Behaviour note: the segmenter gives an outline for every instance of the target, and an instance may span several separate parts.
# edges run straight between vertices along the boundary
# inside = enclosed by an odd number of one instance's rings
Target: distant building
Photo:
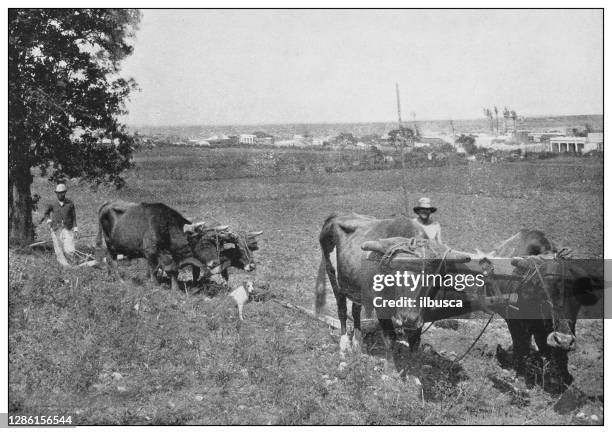
[[[587,140],[586,147],[593,148],[593,149],[598,151],[603,152],[603,145],[604,147],[603,138],[603,132],[597,132],[595,133],[588,133],[587,136]],[[584,151],[588,153],[588,150]]]
[[[531,135],[529,131],[523,130],[519,130],[514,133],[515,140],[518,142],[535,142],[535,141],[532,134]]]
[[[441,146],[449,144],[448,142],[441,138],[437,137],[421,137],[419,140],[420,143],[423,143],[434,146]]]
[[[255,144],[255,142],[256,136],[252,134],[240,134],[239,139],[239,143],[242,144]]]
[[[210,137],[205,139],[207,141],[210,143],[221,143],[229,140],[229,137],[227,135],[223,134],[218,134],[220,135],[214,135]]]
[[[274,144],[279,147],[299,147],[304,146],[303,141],[299,140],[289,139],[285,139],[287,140],[276,140]]]
[[[193,146],[198,146],[209,147],[210,145],[210,143],[206,140],[194,139],[190,139],[189,141],[188,139],[188,143]]]
[[[330,138],[329,136],[324,136],[326,137],[313,137],[312,140],[312,145],[315,146],[322,146],[327,142],[329,142]]]
[[[266,136],[264,137],[256,137],[255,140],[255,144],[258,145],[273,145],[274,143],[274,138],[271,136]]]
[[[603,133],[589,133],[587,137],[571,136],[564,136],[551,138],[548,144],[548,151],[557,153],[570,152],[583,153],[595,150],[598,151],[603,151]]]

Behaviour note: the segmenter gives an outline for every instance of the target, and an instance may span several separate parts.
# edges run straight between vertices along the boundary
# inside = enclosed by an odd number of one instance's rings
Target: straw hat
[[[417,213],[421,209],[426,209],[430,210],[431,214],[437,211],[436,207],[431,206],[431,201],[428,197],[419,198],[418,205],[413,208],[414,212]]]
[[[66,192],[67,190],[67,188],[65,184],[61,183],[57,185],[55,189],[55,192],[59,193],[60,192]]]

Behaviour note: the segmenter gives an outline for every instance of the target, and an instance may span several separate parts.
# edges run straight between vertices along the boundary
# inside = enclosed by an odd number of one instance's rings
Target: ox
[[[316,313],[320,312],[326,301],[326,279],[330,281],[336,301],[341,328],[340,350],[342,355],[352,346],[358,352],[361,347],[361,327],[360,318],[362,304],[368,314],[372,311],[374,296],[380,296],[384,299],[407,297],[417,300],[423,287],[411,291],[407,286],[390,286],[375,294],[373,288],[374,276],[385,272],[379,263],[367,259],[368,253],[362,251],[362,244],[374,251],[381,238],[383,244],[393,245],[393,237],[424,238],[422,230],[414,225],[411,219],[402,216],[393,219],[379,220],[373,217],[354,214],[342,216],[332,215],[325,220],[319,238],[322,254],[315,290],[316,295],[315,304]],[[415,330],[419,331],[423,323],[420,306],[414,307],[402,307],[376,306],[377,317],[382,328],[387,360],[393,360],[396,338],[395,327],[400,327],[406,332],[411,347],[416,347],[421,334],[416,332],[416,339],[411,338]],[[469,256],[451,251],[445,247],[429,241],[432,247],[440,251],[440,258],[444,252],[444,264],[456,261],[470,261]],[[352,342],[348,337],[346,328],[347,312],[347,298],[352,301],[352,313],[354,328]],[[335,248],[336,252],[337,276],[330,256]],[[427,261],[429,266],[441,266],[442,260]],[[422,266],[425,262],[419,259],[418,266]]]
[[[148,276],[153,279],[157,269],[160,265],[171,278],[171,286],[174,290],[178,289],[178,269],[186,265],[192,266],[194,280],[197,280],[201,267],[209,274],[213,271],[221,272],[224,278],[228,280],[227,267],[232,266],[248,271],[255,270],[252,251],[257,249],[255,238],[260,232],[239,235],[223,230],[228,227],[204,228],[193,225],[179,213],[163,203],[133,203],[121,201],[110,201],[103,204],[98,211],[99,229],[96,245],[100,249],[103,239],[106,246],[107,259],[109,270],[114,270],[117,277],[121,280],[115,260],[119,253],[129,258],[145,258],[148,263]]]
[[[603,287],[603,276],[602,261],[594,260],[555,260],[536,258],[516,258],[511,263],[516,266],[515,274],[524,275],[533,271],[535,278],[518,288],[518,311],[501,312],[507,323],[513,342],[513,365],[517,372],[524,374],[528,369],[527,363],[532,335],[541,355],[550,361],[550,369],[559,375],[550,377],[551,388],[562,390],[574,380],[568,370],[568,352],[574,349],[576,340],[575,331],[577,317],[581,306],[589,306],[597,303],[599,296],[594,292]],[[542,231],[522,230],[498,247],[493,253],[499,257],[520,257],[537,255],[554,256],[557,251],[556,246],[546,238]],[[502,290],[508,291],[511,281],[502,282]],[[555,384],[559,379],[561,384]]]
[[[517,373],[525,375],[530,382],[534,380],[533,369],[529,368],[531,339],[534,338],[540,354],[549,361],[549,371],[556,374],[547,378],[546,388],[552,391],[562,391],[574,380],[568,370],[568,354],[575,346],[575,326],[580,306],[595,304],[598,300],[595,290],[603,288],[603,278],[602,261],[593,260],[587,261],[557,259],[558,250],[541,231],[523,230],[501,244],[493,251],[487,254],[478,251],[476,260],[468,263],[454,265],[455,271],[465,273],[481,272],[483,263],[489,263],[493,274],[490,281],[503,294],[516,293],[516,301],[510,305],[504,303],[488,305],[482,303],[483,299],[449,288],[440,288],[430,294],[438,299],[453,300],[462,300],[463,308],[453,308],[423,309],[423,320],[429,322],[460,315],[478,310],[497,313],[505,319],[513,341],[512,364]],[[498,346],[498,357],[502,350]]]

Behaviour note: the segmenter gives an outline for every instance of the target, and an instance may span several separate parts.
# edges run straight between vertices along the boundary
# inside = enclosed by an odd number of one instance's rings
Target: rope
[[[390,247],[382,256],[379,261],[380,266],[385,269],[389,268],[389,265],[394,256],[398,253],[407,253],[412,255],[417,256],[415,251],[417,247],[422,247],[423,242],[427,240],[418,240],[415,238],[409,238],[408,241],[403,241],[396,244]]]
[[[406,241],[402,241],[390,247],[381,257],[379,261],[380,268],[387,269],[389,265],[394,256],[399,253],[405,253],[410,254],[416,257],[420,257],[424,261],[428,259],[436,259],[436,255],[426,255],[425,247],[437,254],[427,239],[417,238],[412,237]],[[445,245],[446,249],[442,256],[442,261],[444,261],[451,249]],[[420,248],[421,250],[420,254],[415,251]]]
[[[486,329],[491,322],[495,314],[496,313],[492,313],[489,319],[479,334],[474,341],[461,357],[457,358],[454,359],[449,369],[450,371],[454,365],[456,363],[462,360],[472,349],[484,333]]]
[[[421,335],[425,334],[431,327],[435,322],[436,321],[432,321],[426,329],[421,332]]]

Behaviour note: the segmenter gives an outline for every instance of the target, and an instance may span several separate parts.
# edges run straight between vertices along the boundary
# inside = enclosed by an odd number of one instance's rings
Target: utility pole
[[[399,90],[399,86],[397,82],[396,83],[396,97],[397,103],[398,119],[398,123],[400,131],[401,131],[402,126],[401,111],[400,99]]]
[[[407,139],[403,135],[401,115],[401,110],[399,90],[399,86],[396,81],[396,97],[397,101],[398,121],[398,129],[397,140],[399,140],[399,148],[401,153],[402,169],[402,186],[404,207],[404,211],[405,215],[409,215],[409,205],[407,188],[406,171],[405,159]]]

